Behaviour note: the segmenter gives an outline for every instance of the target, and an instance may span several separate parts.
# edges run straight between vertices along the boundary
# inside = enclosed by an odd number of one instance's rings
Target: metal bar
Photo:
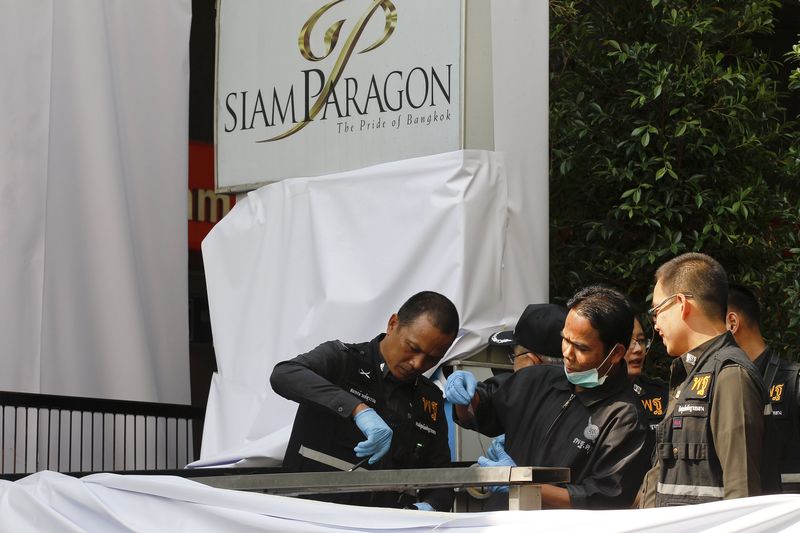
[[[69,471],[73,470],[72,463],[73,454],[72,453],[72,427],[73,411],[69,411],[68,414],[68,426],[67,455],[67,463]]]
[[[164,439],[165,449],[164,460],[165,458],[164,467],[166,470],[168,467],[168,451],[169,445],[168,441],[169,435],[169,420],[166,416],[164,419],[165,423],[165,435]]]
[[[58,413],[58,427],[57,440],[58,438],[57,445],[57,471],[61,471],[60,464],[61,466],[61,442],[62,426],[63,412],[59,408]]]
[[[14,423],[13,427],[12,464],[12,471],[16,473],[17,461],[17,413],[19,408],[15,406],[14,411],[14,417],[13,421]]]
[[[0,473],[5,473],[5,421],[5,405],[0,405],[0,424]]]
[[[83,416],[84,412],[82,410],[80,413],[80,430],[79,435],[80,439],[79,452],[79,467],[82,471],[83,469]]]
[[[175,468],[178,468],[178,459],[179,439],[178,422],[178,418],[175,418]]]
[[[24,454],[23,467],[23,471],[27,472],[28,468],[28,461],[27,463],[28,455],[28,434],[29,436],[28,427],[28,421],[29,415],[27,407],[25,410],[25,430],[24,434],[25,434]]]
[[[136,470],[137,466],[137,432],[138,434],[137,427],[137,417],[135,414],[133,417],[133,439],[132,443],[133,465],[133,469]]]
[[[511,485],[509,488],[509,510],[541,510],[541,485]]]
[[[781,483],[800,483],[800,473],[782,473],[781,476]]]
[[[51,433],[52,420],[51,417],[51,411],[49,408],[47,411],[47,425],[48,429],[47,438],[47,460],[46,464],[48,471],[50,468],[50,455]]]
[[[358,470],[351,472],[317,472],[193,477],[195,481],[219,488],[246,490],[260,490],[268,493],[288,495],[377,491],[399,491],[440,487],[487,486],[502,484],[519,485],[526,484],[561,483],[569,481],[569,468],[516,466],[518,467],[455,468],[384,470]]]
[[[156,417],[156,432],[155,443],[153,447],[153,451],[156,455],[156,470],[158,470],[158,419],[161,417]],[[164,464],[164,468],[168,467]]]

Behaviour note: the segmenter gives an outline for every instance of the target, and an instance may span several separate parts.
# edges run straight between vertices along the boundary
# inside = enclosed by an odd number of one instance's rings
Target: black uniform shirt
[[[440,390],[426,378],[420,377],[407,381],[399,381],[392,376],[379,351],[383,333],[367,343],[345,345],[339,341],[325,342],[311,351],[276,365],[270,379],[273,389],[281,396],[300,403],[283,465],[293,471],[322,471],[331,469],[297,455],[300,445],[356,463],[353,447],[365,438],[349,415],[360,402],[374,408],[394,432],[390,451],[374,465],[363,465],[369,469],[451,467],[447,427]],[[314,498],[360,505],[396,506],[397,498],[390,493],[352,493],[336,498]],[[409,420],[433,435],[419,455],[405,453],[402,428],[408,431]],[[434,489],[420,492],[420,501],[426,501],[439,510],[449,510],[453,497],[452,489]],[[380,379],[380,385],[373,387],[376,398],[361,398],[355,395],[364,391],[346,385],[362,378],[366,380]],[[352,361],[356,357],[363,357],[368,364],[353,366]],[[430,392],[419,401],[417,391],[421,387]],[[356,368],[359,376],[346,376],[346,370]]]
[[[649,377],[642,374],[633,379],[632,387],[635,395],[639,398],[651,431],[654,431],[659,422],[664,418],[667,406],[668,392],[668,387],[666,382],[658,379]]]
[[[649,465],[649,451],[652,437],[628,382],[623,362],[623,368],[599,387],[576,392],[565,376],[563,367],[537,365],[522,369],[506,379],[497,387],[492,383],[479,385],[480,402],[475,414],[475,429],[490,436],[506,432],[506,450],[517,464],[531,466],[570,467],[572,481],[564,486],[569,492],[572,508],[592,509],[629,507]]]
[[[771,404],[771,415],[765,428],[767,462],[764,468],[771,474],[788,473],[800,473],[800,364],[783,359],[768,346],[754,362],[760,374],[764,378]],[[766,492],[773,492],[777,487],[765,486]]]

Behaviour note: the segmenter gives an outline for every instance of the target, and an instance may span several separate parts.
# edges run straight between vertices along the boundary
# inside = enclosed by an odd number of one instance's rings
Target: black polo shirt
[[[473,428],[491,437],[506,432],[506,450],[518,465],[553,467],[570,467],[572,481],[564,486],[569,492],[572,508],[595,509],[629,507],[650,464],[651,432],[628,382],[624,362],[620,362],[621,368],[601,386],[579,392],[567,381],[562,367],[535,365],[521,370],[497,383],[491,379],[479,384],[480,401]]]

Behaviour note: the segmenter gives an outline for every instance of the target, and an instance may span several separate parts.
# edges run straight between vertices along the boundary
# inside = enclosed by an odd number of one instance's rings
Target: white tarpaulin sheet
[[[426,532],[431,531],[486,532],[535,531],[539,533],[588,532],[624,532],[673,533],[680,531],[699,533],[800,531],[800,495],[779,495],[723,501],[699,505],[642,510],[598,511],[561,510],[531,511],[506,511],[486,513],[445,513],[346,506],[293,498],[211,488],[183,478],[160,476],[120,476],[112,474],[98,474],[78,479],[51,472],[42,472],[16,482],[0,481],[0,529],[17,533],[46,531],[159,532],[249,532],[253,531],[296,532]]]
[[[525,243],[508,240],[509,207],[508,188],[501,156],[488,151],[457,151],[322,177],[293,179],[269,185],[247,194],[202,242],[218,371],[213,380],[206,416],[201,464],[228,463],[244,457],[281,459],[297,405],[277,396],[269,387],[268,376],[276,363],[312,349],[323,341],[337,338],[347,342],[366,341],[385,330],[388,319],[410,295],[422,290],[434,290],[450,297],[459,309],[462,332],[447,357],[466,354],[483,345],[489,334],[515,321],[524,301],[513,293],[518,289],[502,267],[507,246],[524,247]]]
[[[0,101],[4,103],[0,131],[0,340],[0,390],[182,403],[189,401],[187,298],[187,239],[186,220],[189,38],[192,9],[190,0],[139,0],[119,3],[101,0],[0,0]]]

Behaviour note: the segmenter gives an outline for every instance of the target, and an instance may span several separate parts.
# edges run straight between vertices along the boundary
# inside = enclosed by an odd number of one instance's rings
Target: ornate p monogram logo
[[[317,98],[304,119],[284,133],[257,142],[270,142],[280,140],[295,134],[302,129],[316,117],[325,105],[330,95],[343,73],[347,64],[351,58],[364,31],[371,18],[380,7],[383,11],[385,19],[383,35],[373,43],[358,52],[358,54],[369,52],[383,45],[391,36],[394,32],[397,24],[397,10],[391,0],[373,0],[366,12],[362,15],[345,41],[341,51]],[[318,21],[324,14],[345,0],[333,0],[319,9],[306,21],[301,30],[298,39],[298,44],[301,55],[308,61],[317,62],[325,59],[333,53],[339,41],[341,30],[346,20],[339,20],[330,26],[325,33],[324,38],[325,51],[322,55],[315,54],[311,47],[311,36]]]

